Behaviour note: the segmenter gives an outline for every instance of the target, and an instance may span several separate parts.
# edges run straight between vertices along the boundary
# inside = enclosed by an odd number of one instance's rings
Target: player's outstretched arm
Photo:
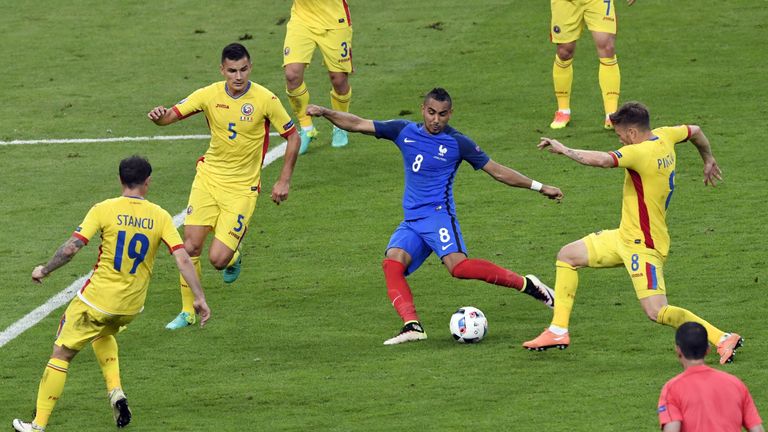
[[[537,181],[531,179],[515,170],[500,164],[490,159],[482,169],[496,180],[510,186],[535,190],[551,199],[561,200],[563,195],[559,188],[552,186],[543,184]]]
[[[36,283],[42,283],[42,279],[55,270],[69,262],[85,244],[80,238],[73,236],[58,248],[54,255],[46,265],[39,265],[34,268],[32,274],[32,280]]]
[[[375,133],[374,125],[372,120],[365,119],[350,113],[342,112],[333,110],[320,106],[309,104],[306,113],[311,116],[320,117],[324,117],[336,126],[342,129],[352,132],[356,132],[371,135]]]
[[[568,147],[556,140],[544,137],[542,137],[540,142],[537,146],[540,150],[547,148],[551,153],[564,155],[584,165],[597,167],[612,168],[616,166],[613,158],[608,152],[584,150],[572,149]]]
[[[180,248],[173,252],[176,264],[182,275],[187,282],[194,296],[194,308],[196,312],[200,317],[200,326],[203,327],[210,317],[211,312],[206,302],[204,292],[193,264],[188,254],[184,248]]]
[[[704,184],[707,185],[715,186],[715,180],[722,181],[722,173],[712,153],[710,142],[699,126],[695,125],[689,125],[690,131],[690,136],[689,140],[697,149],[704,163]]]
[[[175,110],[171,109],[167,109],[162,106],[157,106],[148,112],[147,117],[157,125],[162,126],[168,125],[176,122],[180,120],[180,119]]]
[[[272,190],[271,199],[278,205],[283,201],[287,200],[290,187],[290,182],[292,175],[298,156],[300,144],[300,139],[298,133],[293,133],[287,137],[287,146],[284,158],[283,166],[279,177]]]

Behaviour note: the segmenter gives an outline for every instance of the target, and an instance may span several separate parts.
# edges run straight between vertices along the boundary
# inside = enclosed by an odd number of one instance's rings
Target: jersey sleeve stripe
[[[349,7],[346,0],[342,0],[342,2],[346,16],[346,19],[349,27],[350,26],[352,25],[351,21],[351,17],[349,9]]]
[[[609,152],[612,158],[614,163],[614,167],[618,167],[619,163],[619,161],[617,155],[616,156],[615,152]]]
[[[172,108],[172,109],[176,114],[178,116],[179,120],[182,120],[187,118],[191,116],[200,112],[202,111],[194,111],[186,115],[182,115],[179,109],[174,105]]]
[[[77,238],[83,242],[86,246],[89,242],[89,239],[77,232],[73,232],[72,236]]]
[[[649,215],[647,207],[645,203],[644,190],[641,175],[635,171],[629,169],[627,170],[631,177],[637,196],[638,203],[637,201],[639,220],[639,224],[644,237],[645,246],[650,249],[654,249],[655,247],[654,241],[651,234],[651,227]]]
[[[279,135],[282,136],[280,137],[287,138],[293,134],[296,133],[297,130],[295,125],[292,126],[292,127],[285,132]],[[267,133],[268,135],[268,130]]]
[[[687,131],[687,135],[686,140],[689,140],[692,134],[691,127],[688,125],[686,125]]]

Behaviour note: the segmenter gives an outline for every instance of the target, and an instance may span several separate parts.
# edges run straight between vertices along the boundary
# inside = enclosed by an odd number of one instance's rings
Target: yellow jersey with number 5
[[[653,138],[637,144],[626,145],[617,150],[610,152],[616,166],[626,169],[623,192],[622,215],[619,232],[623,242],[656,250],[664,256],[669,253],[670,239],[666,222],[666,211],[671,201],[675,187],[675,173],[676,163],[675,144],[685,141],[690,138],[690,128],[684,125],[673,127],[663,127],[652,130]]]
[[[260,175],[264,156],[268,150],[270,126],[274,126],[278,133],[285,137],[295,132],[294,124],[278,98],[267,89],[250,81],[244,93],[235,98],[228,93],[225,81],[221,81],[195,91],[189,96],[172,107],[181,120],[200,112],[204,112],[211,135],[210,145],[197,167],[198,171],[214,184],[235,194],[244,195],[257,194],[260,182]]]
[[[143,308],[157,250],[162,241],[172,252],[183,247],[183,243],[169,213],[159,206],[139,197],[130,197],[122,196],[96,203],[89,211],[83,221],[72,235],[86,244],[97,232],[101,232],[101,242],[98,259],[92,275],[78,293],[78,297],[88,305],[108,314],[119,315],[132,315],[140,312]]]
[[[294,0],[291,11],[291,19],[299,21],[308,27],[327,30],[349,27],[352,25],[349,7],[346,0]]]

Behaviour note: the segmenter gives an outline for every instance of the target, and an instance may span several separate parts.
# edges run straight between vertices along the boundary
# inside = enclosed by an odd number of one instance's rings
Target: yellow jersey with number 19
[[[90,238],[97,232],[101,231],[101,244],[99,248],[99,256],[92,275],[79,291],[78,296],[83,302],[96,309],[112,315],[132,315],[140,312],[143,308],[157,250],[162,241],[172,252],[183,247],[183,243],[169,213],[159,206],[139,197],[130,197],[122,196],[96,203],[89,211],[83,221],[72,235],[87,244]]]
[[[293,122],[278,98],[267,89],[250,81],[245,92],[236,98],[228,94],[225,81],[221,81],[195,91],[189,96],[172,107],[179,118],[183,119],[199,112],[204,112],[211,134],[209,148],[198,164],[197,169],[207,180],[231,193],[241,195],[252,195],[258,192],[263,159],[268,149],[270,125],[273,125],[281,136],[286,137],[296,131]]]
[[[670,239],[666,222],[666,211],[670,203],[675,187],[675,171],[676,163],[675,144],[688,140],[690,136],[690,127],[684,126],[664,127],[652,130],[653,138],[644,142],[624,146],[617,150],[610,152],[616,166],[626,169],[623,192],[622,215],[619,233],[624,242],[656,250],[664,256],[669,253]]]
[[[351,18],[348,4],[346,0],[294,0],[291,10],[291,19],[299,21],[308,27],[327,30],[343,28],[351,26]]]

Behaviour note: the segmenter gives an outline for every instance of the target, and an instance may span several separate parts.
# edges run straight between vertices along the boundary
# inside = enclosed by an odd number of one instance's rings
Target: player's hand
[[[153,108],[147,115],[150,120],[154,122],[156,122],[163,118],[165,114],[167,111],[165,107],[161,106],[156,106],[158,107]]]
[[[722,181],[722,172],[714,158],[711,158],[705,162],[704,167],[704,182],[705,186],[710,185],[716,187],[715,180]]]
[[[550,199],[560,201],[563,197],[563,193],[559,188],[552,186],[547,185],[543,185],[540,193],[544,195]]]
[[[31,277],[32,277],[32,281],[39,284],[42,283],[42,279],[47,275],[43,272],[44,267],[43,265],[39,265],[33,269]]]
[[[558,141],[557,140],[545,137],[540,137],[540,143],[536,146],[541,150],[547,148],[551,153],[558,154],[563,154],[567,148],[567,147]]]
[[[200,327],[204,327],[210,317],[211,311],[204,298],[199,300],[198,299],[194,300],[193,306],[195,311],[200,318]]]
[[[306,112],[307,115],[316,117],[323,116],[324,110],[325,112],[326,108],[319,106],[311,104],[310,103],[307,107]]]
[[[272,201],[278,205],[283,201],[287,200],[290,186],[288,182],[278,180],[273,187],[272,191],[271,196]]]

